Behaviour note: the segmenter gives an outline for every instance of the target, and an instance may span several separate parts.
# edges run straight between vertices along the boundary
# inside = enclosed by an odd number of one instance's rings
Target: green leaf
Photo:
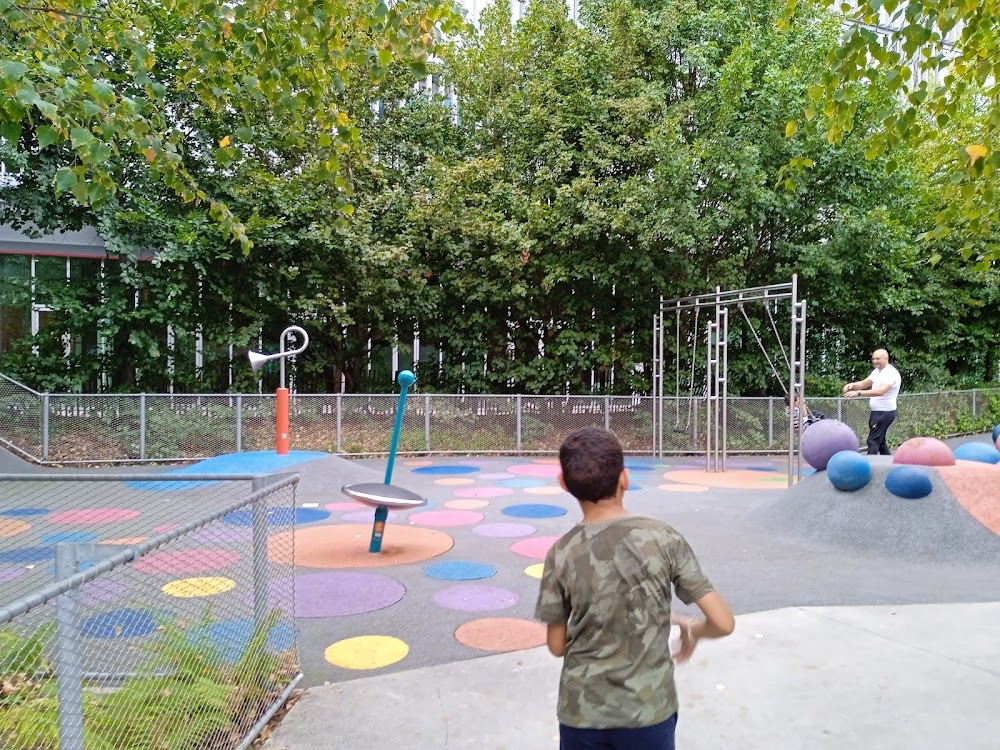
[[[11,60],[2,60],[0,63],[0,75],[4,80],[12,82],[19,81],[26,74],[28,67],[23,63]]]
[[[798,128],[797,124],[793,121],[789,121],[785,127],[785,134],[786,138],[790,138],[794,136],[797,132]]]
[[[61,140],[61,134],[57,129],[47,125],[42,125],[37,128],[36,133],[40,149],[43,149]]]
[[[55,175],[55,186],[57,194],[65,192],[72,189],[77,184],[77,176],[71,168],[67,167],[63,167],[58,169]]]

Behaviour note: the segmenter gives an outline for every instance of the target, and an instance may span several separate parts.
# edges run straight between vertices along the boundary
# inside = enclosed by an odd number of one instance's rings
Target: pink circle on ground
[[[357,523],[374,522],[375,508],[369,508],[367,509],[346,513],[342,516],[342,520],[353,523]],[[390,511],[387,517],[388,522],[398,519],[399,515],[398,513]]]
[[[346,501],[342,502],[336,502],[324,505],[323,508],[327,510],[336,511],[355,511],[366,507],[364,504],[351,501]]]
[[[454,490],[453,493],[456,497],[469,498],[489,498],[505,496],[514,494],[513,490],[508,488],[492,487],[473,487]]]
[[[447,527],[469,525],[481,522],[484,518],[483,514],[462,510],[452,511],[429,511],[411,514],[409,518],[410,524],[420,526]]]
[[[536,528],[528,524],[512,523],[488,523],[479,525],[472,529],[473,533],[481,536],[501,538],[519,537],[528,536],[536,532]]]
[[[509,473],[503,472],[494,472],[490,473],[482,473],[477,476],[481,479],[492,480],[496,480],[513,478],[515,475]]]
[[[448,587],[437,592],[433,596],[433,600],[439,605],[448,609],[473,612],[505,609],[514,605],[518,600],[518,595],[514,592],[503,588],[479,584],[461,584]]]
[[[658,485],[658,489],[669,492],[676,493],[696,493],[707,492],[709,488],[705,486],[695,485],[671,484],[663,484]]]
[[[512,544],[510,550],[516,554],[533,559],[544,560],[548,551],[553,544],[560,538],[556,536],[545,536],[526,539]]]
[[[92,508],[66,511],[50,514],[47,520],[52,523],[75,524],[93,524],[117,522],[134,519],[140,515],[139,511],[117,508]]]
[[[462,500],[453,500],[445,502],[444,506],[451,509],[460,510],[471,510],[486,507],[490,504],[488,500],[467,499]]]
[[[153,527],[152,531],[155,533],[161,533],[171,531],[176,528],[176,524],[164,524]]]
[[[561,473],[561,467],[557,464],[536,464],[525,464],[512,466],[507,469],[511,473],[520,476],[555,478]]]
[[[142,572],[161,574],[196,573],[221,570],[233,564],[239,559],[238,555],[232,552],[221,550],[206,550],[192,550],[172,551],[156,553],[143,558],[134,564],[133,568]]]
[[[0,568],[0,583],[11,581],[19,577],[26,572],[24,568]]]

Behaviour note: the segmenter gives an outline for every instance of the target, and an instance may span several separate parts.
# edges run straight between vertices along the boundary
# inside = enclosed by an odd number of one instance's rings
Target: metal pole
[[[255,626],[259,628],[265,621],[268,613],[268,570],[267,553],[268,531],[268,505],[266,495],[254,501],[252,505],[252,565],[254,604],[254,618]],[[263,478],[255,478],[252,483],[252,491],[255,493],[263,489],[267,483]]]
[[[707,344],[706,349],[706,428],[705,432],[706,442],[706,472],[711,471],[711,460],[713,436],[713,404],[715,387],[713,365],[713,340],[712,336],[716,326],[716,323],[709,322],[706,327]]]
[[[342,450],[342,394],[338,393],[335,398],[336,408],[336,452],[341,454]]]
[[[139,417],[139,458],[143,460],[146,456],[146,423],[147,419],[146,398],[146,393],[140,393],[138,405]]]
[[[787,487],[792,487],[794,480],[794,468],[798,451],[797,441],[801,434],[801,430],[804,419],[801,402],[801,394],[797,382],[795,360],[797,325],[797,276],[793,274],[792,283],[789,357],[792,365],[789,369],[789,413],[788,434],[789,438]],[[797,405],[799,409],[798,431],[796,431],[794,415]]]
[[[41,396],[41,413],[40,417],[41,421],[40,426],[41,436],[41,456],[42,460],[47,460],[49,451],[49,394],[44,392]]]
[[[800,311],[799,323],[800,327],[799,334],[799,359],[798,363],[799,369],[798,377],[801,385],[800,389],[802,397],[802,404],[805,405],[806,353],[806,337],[807,305],[806,300],[799,301]],[[801,451],[799,451],[797,469],[798,479],[801,480],[802,476],[802,464]],[[804,420],[800,419],[800,430],[804,428]]]
[[[728,448],[727,444],[728,436],[727,426],[728,422],[728,307],[722,309],[722,322],[721,349],[722,353],[721,404],[722,417],[721,438],[721,471],[725,472]]]
[[[236,397],[235,406],[236,411],[235,418],[235,437],[236,441],[235,452],[242,452],[242,394],[238,394]]]
[[[768,397],[768,444],[773,446],[774,438],[774,397]]]
[[[604,426],[605,430],[610,431],[610,396],[604,395]]]
[[[424,421],[425,443],[425,450],[429,453],[431,450],[430,424],[431,422],[430,416],[431,412],[430,400],[430,396],[425,394],[424,397]]]
[[[715,380],[714,405],[713,409],[714,415],[714,429],[713,440],[714,444],[713,457],[713,471],[720,471],[720,438],[721,382],[722,375],[721,370],[721,338],[722,308],[720,300],[721,287],[716,286],[716,303],[715,307],[716,313],[715,338]]]
[[[522,395],[517,393],[516,398],[516,447],[519,452],[522,448]]]
[[[58,700],[59,748],[63,750],[84,750],[84,739],[83,674],[81,651],[82,637],[80,631],[80,605],[78,599],[79,589],[72,589],[60,595],[56,601],[57,637],[56,669]],[[77,545],[70,543],[55,544],[56,576],[60,581],[77,573]]]

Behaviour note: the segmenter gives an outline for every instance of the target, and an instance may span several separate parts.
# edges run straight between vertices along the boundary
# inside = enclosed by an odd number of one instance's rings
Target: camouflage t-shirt
[[[561,724],[579,728],[634,728],[659,724],[677,711],[678,705],[668,640],[673,586],[680,601],[690,604],[713,590],[687,541],[677,531],[663,522],[643,517],[627,516],[606,521],[578,524],[556,542],[546,556],[535,617],[548,624],[567,623],[567,643],[561,675],[557,715]]]

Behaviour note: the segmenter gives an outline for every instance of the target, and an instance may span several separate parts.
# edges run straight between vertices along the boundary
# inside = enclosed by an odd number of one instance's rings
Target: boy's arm
[[[556,657],[564,657],[567,638],[567,624],[565,621],[561,623],[548,623],[546,640],[549,651]]]
[[[730,635],[735,627],[735,618],[728,604],[715,590],[699,598],[695,603],[705,616],[705,620],[691,620],[672,616],[672,621],[680,626],[681,636],[679,650],[672,656],[677,663],[683,663],[689,660],[701,638],[720,638]]]

